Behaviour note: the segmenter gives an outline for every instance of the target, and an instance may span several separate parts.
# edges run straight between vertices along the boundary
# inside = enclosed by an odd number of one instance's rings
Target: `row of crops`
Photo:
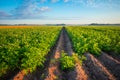
[[[46,59],[45,58],[45,57],[50,50],[50,49],[55,43],[57,39],[61,29],[61,27],[39,27],[34,28],[35,27],[31,28],[27,28],[13,29],[0,29],[0,76],[2,76],[8,72],[8,71],[12,71],[17,68],[26,72],[33,72],[36,68],[37,66],[41,67],[45,66],[43,64]]]
[[[82,55],[86,52],[89,52],[95,55],[100,55],[101,51],[110,52],[110,51],[115,53],[116,54],[120,54],[120,27],[97,27],[93,26],[91,27],[66,27],[67,29],[68,34],[71,40],[73,45],[74,51],[80,55]]]

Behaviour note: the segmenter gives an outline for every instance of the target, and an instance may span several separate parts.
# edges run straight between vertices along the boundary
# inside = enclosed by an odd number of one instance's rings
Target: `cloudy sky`
[[[120,0],[0,0],[0,24],[36,24],[54,24],[58,23],[73,24],[81,24],[98,23],[120,23]]]

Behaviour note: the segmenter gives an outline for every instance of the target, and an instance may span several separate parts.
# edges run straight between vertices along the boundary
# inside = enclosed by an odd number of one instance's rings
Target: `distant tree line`
[[[120,24],[103,24],[93,23],[89,24],[92,25],[99,25],[97,26],[104,25],[113,25],[120,26]]]

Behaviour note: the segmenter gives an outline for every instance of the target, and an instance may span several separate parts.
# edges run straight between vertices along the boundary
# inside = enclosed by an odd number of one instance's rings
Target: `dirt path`
[[[111,73],[118,79],[116,80],[120,80],[120,62],[113,58],[107,54],[103,52],[102,52],[101,56],[98,57],[98,59]]]
[[[75,67],[73,71],[69,71],[64,73],[64,75],[66,78],[66,80],[87,80],[88,78],[82,66],[81,66],[79,62],[76,62],[75,65]],[[72,51],[72,46],[69,38],[65,29],[63,29],[64,35],[63,34],[64,40],[64,50],[69,56],[73,56],[71,55],[74,54],[73,49]]]
[[[65,30],[65,28],[63,28],[61,32],[60,39],[59,37],[57,48],[56,46],[56,50],[54,56],[51,60],[49,64],[49,66],[47,70],[47,73],[44,74],[47,74],[44,80],[87,80],[87,76],[82,68],[82,66],[78,63],[74,64],[76,65],[74,70],[72,71],[64,72],[60,70],[59,66],[60,64],[59,59],[61,55],[62,50],[63,51],[67,53],[68,53],[69,57],[70,56],[74,53],[73,52],[72,48],[71,43]]]
[[[52,56],[49,64],[49,67],[48,67],[46,72],[44,73],[46,77],[45,78],[44,80],[57,80],[55,79],[59,80],[63,80],[62,73],[62,72],[59,67],[60,64],[59,59],[61,55],[62,50],[64,50],[63,43],[63,31],[62,29],[60,36],[59,41],[58,39],[58,44],[57,44],[55,52],[53,58]]]
[[[63,41],[64,39],[63,43],[64,41],[63,47],[64,45],[64,51],[70,56],[73,54],[72,45],[69,38],[67,33],[64,27],[63,32]]]

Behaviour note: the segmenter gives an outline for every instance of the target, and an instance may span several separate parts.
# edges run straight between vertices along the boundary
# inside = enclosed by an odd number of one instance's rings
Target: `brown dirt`
[[[103,52],[102,53],[98,58],[98,59],[110,72],[115,76],[117,80],[120,80],[120,62],[117,60],[113,58],[107,54]]]
[[[92,55],[88,53],[85,54],[85,55],[87,59],[88,60],[86,60],[82,63],[85,65],[83,65],[86,71],[86,72],[89,76],[91,80],[116,80],[114,76],[111,74],[110,73],[97,59]]]
[[[25,76],[25,72],[24,71],[20,71],[13,79],[14,80],[23,80],[24,76]]]
[[[74,70],[70,71],[64,73],[66,77],[66,80],[89,80],[88,77],[85,72],[81,65],[78,63],[76,63],[75,66]]]
[[[13,70],[10,70],[6,73],[8,74],[6,74],[1,77],[0,76],[0,80],[8,80],[14,77],[19,71],[19,69],[17,68]]]
[[[63,40],[64,44],[63,47],[64,45],[64,50],[69,56],[73,55],[72,45],[67,33],[65,29],[63,29],[63,34],[64,42]]]
[[[62,80],[63,79],[62,74],[62,72],[59,67],[60,65],[59,59],[61,55],[62,54],[60,54],[63,49],[63,31],[61,31],[60,37],[58,41],[58,45],[57,46],[53,57],[51,57],[51,60],[49,64],[49,66],[46,70],[48,71],[45,71],[44,75],[46,76],[44,80]]]
[[[120,62],[120,54],[115,54],[115,52],[110,51],[112,52],[107,52],[107,54],[111,56]]]
[[[53,63],[52,59],[48,68],[48,74],[46,78],[44,79],[47,80],[57,80],[55,79],[59,80],[62,80],[62,76],[61,72],[59,68],[59,60],[56,59],[60,58],[60,52],[56,52],[54,58],[55,61]]]

